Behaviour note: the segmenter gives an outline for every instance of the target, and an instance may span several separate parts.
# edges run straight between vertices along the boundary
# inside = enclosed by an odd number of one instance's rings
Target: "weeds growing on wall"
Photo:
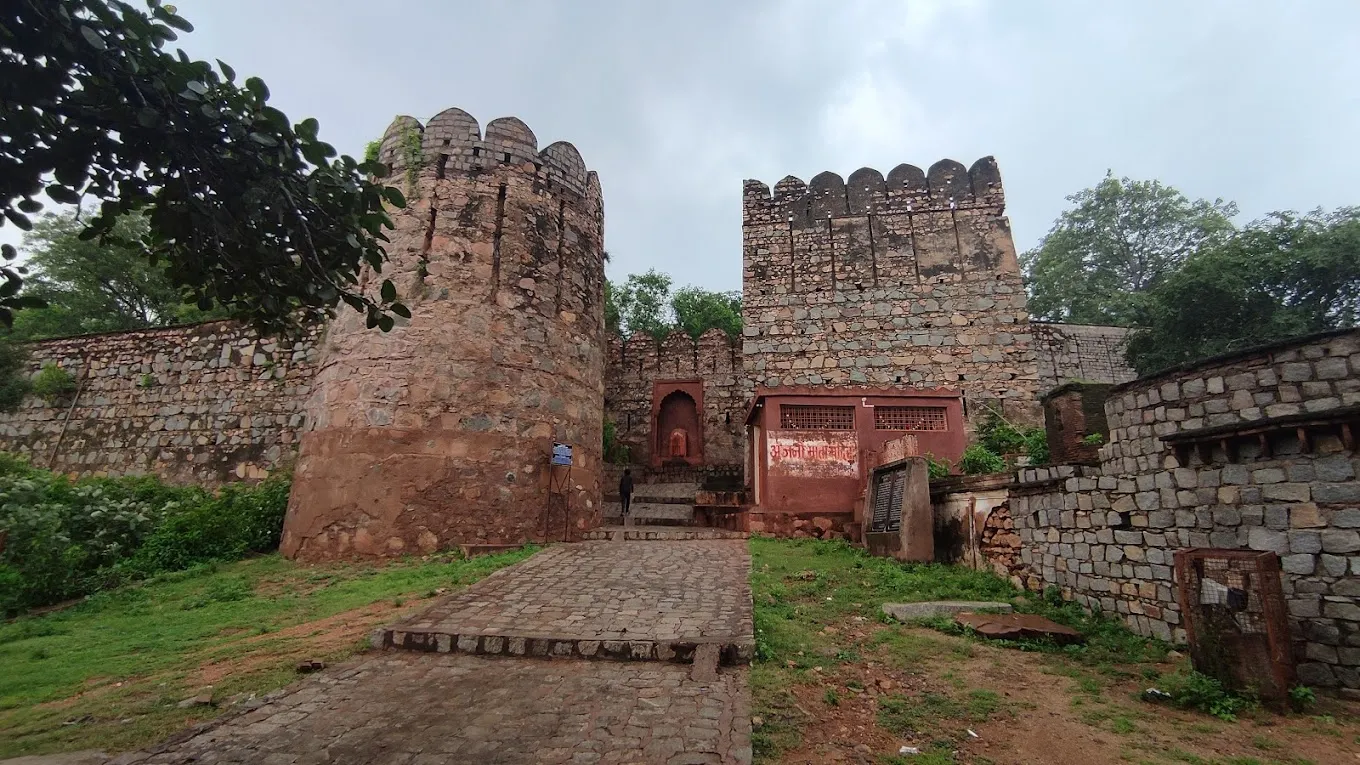
[[[945,478],[950,474],[951,466],[948,460],[938,459],[932,454],[928,453],[922,456],[927,461],[928,469],[928,477],[931,481]]]
[[[401,150],[405,164],[405,175],[406,197],[413,200],[419,197],[418,179],[420,166],[423,158],[422,135],[420,131],[413,127],[407,126],[401,134]]]
[[[0,531],[6,539],[0,554],[0,613],[11,613],[80,597],[111,586],[208,561],[227,561],[277,549],[290,486],[287,478],[275,478],[255,486],[233,485],[215,494],[196,487],[174,487],[150,477],[84,479],[73,482],[59,474],[33,468],[20,458],[0,453]]]
[[[61,397],[76,390],[76,380],[69,372],[53,363],[48,363],[43,365],[41,372],[32,380],[31,391],[51,404]]]
[[[1004,472],[1007,466],[1004,458],[980,444],[975,443],[967,447],[960,460],[960,468],[963,473],[969,475],[978,475]]]
[[[606,462],[612,464],[629,464],[631,457],[630,448],[618,440],[616,423],[607,418],[604,422],[603,435],[603,455]]]

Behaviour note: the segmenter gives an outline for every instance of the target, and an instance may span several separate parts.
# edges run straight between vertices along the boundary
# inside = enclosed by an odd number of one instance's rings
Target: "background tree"
[[[1188,258],[1182,267],[1151,288],[1135,319],[1142,328],[1129,339],[1128,358],[1139,374],[1148,374],[1171,366],[1296,335],[1355,325],[1360,318],[1360,208],[1343,208],[1329,214],[1317,211],[1308,214],[1276,213],[1243,229],[1226,241],[1208,246]]]
[[[639,332],[647,333],[659,341],[678,328],[695,338],[712,328],[722,329],[733,337],[741,336],[741,292],[713,292],[689,285],[671,293],[672,278],[653,269],[641,275],[631,274],[622,285],[605,281],[605,312],[607,329],[626,336]]]
[[[1081,323],[1127,325],[1136,320],[1142,294],[1159,284],[1199,248],[1224,241],[1234,230],[1230,217],[1237,213],[1236,205],[1220,200],[1191,200],[1173,188],[1154,181],[1137,181],[1108,174],[1098,185],[1067,197],[1074,206],[1064,212],[1038,246],[1021,256],[1030,292],[1029,310],[1036,318]]]
[[[607,288],[607,298],[612,298],[614,305],[612,309],[606,304],[607,317],[612,311],[619,317],[617,329],[627,336],[641,331],[659,340],[665,337],[673,329],[672,317],[668,314],[670,291],[672,282],[671,278],[652,269],[642,275],[630,274],[622,285],[613,285]]]
[[[126,330],[182,323],[223,315],[221,311],[207,312],[185,303],[183,291],[172,284],[162,265],[151,266],[144,251],[135,246],[146,237],[149,226],[145,218],[135,213],[121,217],[113,226],[111,240],[105,244],[79,238],[84,226],[73,213],[44,216],[25,237],[26,264],[32,273],[25,293],[45,300],[46,306],[21,309],[14,316],[13,338],[30,340],[95,332]]]
[[[670,302],[677,326],[696,339],[710,328],[722,328],[729,336],[738,337],[742,334],[741,292],[714,292],[691,286],[676,291]]]
[[[115,0],[12,0],[0,8],[0,222],[30,231],[43,194],[59,203],[102,200],[83,235],[116,241],[115,223],[127,212],[145,211],[149,227],[139,241],[151,265],[163,264],[166,277],[207,309],[219,304],[269,330],[329,315],[340,300],[367,314],[369,325],[390,329],[394,314],[408,315],[389,280],[374,297],[359,291],[356,278],[365,263],[379,270],[384,262],[384,229],[392,227],[383,204],[405,205],[400,191],[368,181],[387,172],[378,162],[359,163],[319,140],[316,119],[291,124],[285,114],[267,103],[270,91],[258,77],[237,86],[233,69],[219,60],[217,67],[162,48],[192,26],[159,0],[147,0],[147,13]],[[9,324],[12,309],[22,305],[20,271],[10,266],[0,268],[0,321]],[[3,246],[3,261],[13,262],[16,248]]]

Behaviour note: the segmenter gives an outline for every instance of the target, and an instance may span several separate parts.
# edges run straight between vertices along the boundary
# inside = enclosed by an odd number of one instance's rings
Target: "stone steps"
[[[630,517],[633,523],[644,525],[691,525],[694,521],[694,508],[692,504],[634,502],[630,507]],[[605,502],[602,506],[602,515],[607,520],[618,520],[622,519],[620,502]]]

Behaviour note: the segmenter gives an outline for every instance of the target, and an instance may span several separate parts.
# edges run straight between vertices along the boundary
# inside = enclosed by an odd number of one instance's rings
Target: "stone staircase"
[[[695,498],[700,489],[698,483],[682,482],[640,483],[636,485],[630,508],[630,515],[634,525],[689,526],[695,525]],[[602,508],[604,525],[617,525],[622,523],[621,504],[617,494],[607,494]]]

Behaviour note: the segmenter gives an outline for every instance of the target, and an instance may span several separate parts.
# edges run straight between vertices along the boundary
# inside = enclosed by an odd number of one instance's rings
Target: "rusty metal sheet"
[[[1015,640],[1048,637],[1060,644],[1079,643],[1084,641],[1084,637],[1078,631],[1038,615],[1013,613],[1011,614],[959,614],[956,618],[957,623],[972,628],[979,634],[989,638]]]

